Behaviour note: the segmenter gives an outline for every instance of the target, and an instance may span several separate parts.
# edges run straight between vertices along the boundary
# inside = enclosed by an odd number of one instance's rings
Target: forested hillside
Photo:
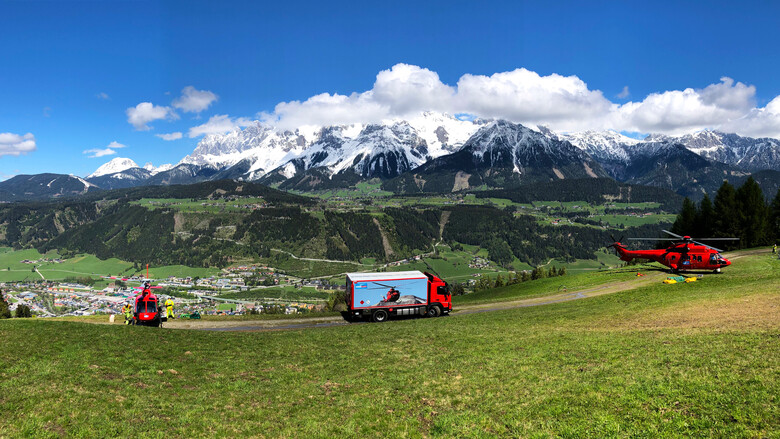
[[[540,200],[575,201],[585,201],[591,203],[601,203],[607,201],[631,202],[635,203],[648,202],[659,202],[662,208],[673,210],[678,209],[682,202],[683,197],[667,189],[656,187],[621,183],[609,178],[589,179],[570,179],[525,185],[512,189],[491,190],[475,192],[476,196],[480,198],[505,198],[520,203],[529,203]]]
[[[622,210],[610,208],[597,215],[587,207],[521,209],[516,202],[557,197],[562,200],[593,200],[598,203],[661,201],[661,207],[652,207],[658,212],[666,205],[676,206],[675,197],[662,189],[628,186],[604,179],[588,179],[589,186],[573,181],[563,181],[553,184],[524,186],[520,189],[480,193],[476,196],[503,198],[505,203],[496,204],[488,199],[471,197],[470,205],[439,197],[421,198],[416,201],[406,198],[364,200],[351,203],[298,196],[258,185],[231,181],[210,182],[187,186],[144,187],[103,192],[78,199],[35,203],[14,203],[0,207],[0,245],[46,251],[55,249],[66,256],[78,253],[91,253],[103,259],[114,257],[140,264],[204,266],[223,267],[232,263],[289,253],[298,257],[348,261],[372,260],[390,262],[434,251],[434,244],[441,241],[452,246],[468,244],[487,249],[491,260],[506,266],[515,260],[532,265],[546,264],[550,259],[567,260],[595,258],[595,251],[610,241],[607,224],[630,236],[656,236],[662,226],[634,219]],[[559,218],[553,225],[547,214]]]
[[[716,246],[728,249],[747,248],[774,244],[780,237],[780,189],[776,192],[772,201],[768,200],[758,183],[751,176],[738,188],[724,181],[712,200],[707,194],[698,204],[686,198],[670,231],[678,234],[699,237],[737,237],[740,241],[732,242],[718,242]]]

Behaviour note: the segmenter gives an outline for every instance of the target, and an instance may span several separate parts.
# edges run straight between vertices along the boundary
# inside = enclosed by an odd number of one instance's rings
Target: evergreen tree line
[[[474,290],[478,291],[501,287],[544,278],[562,276],[566,275],[566,267],[557,268],[553,266],[548,269],[537,267],[530,271],[526,270],[507,274],[507,278],[505,280],[500,273],[493,281],[487,276],[481,276],[474,286]],[[459,284],[453,288],[453,295],[464,294],[463,286]]]
[[[737,237],[739,241],[725,241],[717,246],[727,249],[747,248],[766,245],[770,245],[780,238],[780,189],[769,204],[760,188],[751,175],[738,189],[725,180],[718,190],[713,201],[708,194],[697,204],[686,197],[682,207],[670,231],[677,234],[695,237]]]
[[[0,290],[0,319],[7,319],[12,317],[10,310],[10,305],[6,300],[4,294]],[[32,313],[30,308],[26,305],[18,305],[13,315],[14,317],[19,318],[28,318],[32,317]]]

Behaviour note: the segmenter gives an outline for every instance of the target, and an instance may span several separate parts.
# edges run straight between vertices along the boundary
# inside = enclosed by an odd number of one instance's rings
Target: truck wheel
[[[380,323],[385,321],[388,319],[388,315],[387,311],[383,310],[377,310],[373,313],[372,318],[374,322],[376,322]]]
[[[438,317],[441,313],[441,309],[437,306],[433,306],[429,308],[427,314],[425,314],[429,317]]]

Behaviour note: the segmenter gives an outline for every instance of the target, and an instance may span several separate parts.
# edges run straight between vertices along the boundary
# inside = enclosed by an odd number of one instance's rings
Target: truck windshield
[[[449,286],[445,284],[444,286],[439,286],[437,289],[438,294],[448,296],[446,295],[450,295],[450,293]]]

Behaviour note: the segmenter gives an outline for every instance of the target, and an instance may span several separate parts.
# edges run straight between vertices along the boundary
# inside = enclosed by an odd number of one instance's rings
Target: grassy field
[[[44,255],[33,249],[15,251],[9,248],[0,248],[0,282],[8,282],[41,279],[39,275],[32,270],[34,265],[47,280],[62,280],[69,277],[87,277],[98,278],[102,276],[130,276],[137,273],[146,276],[145,269],[138,271],[134,270],[132,263],[113,258],[102,260],[93,255],[78,255],[60,263],[48,262],[37,262],[33,264],[22,263],[23,260],[37,261],[43,258],[53,259],[61,257],[54,250]],[[212,268],[188,267],[179,265],[172,266],[150,267],[149,275],[156,278],[166,278],[170,276],[184,277],[191,276],[208,277],[220,273],[220,269]]]
[[[130,203],[132,204],[139,205],[151,210],[164,208],[188,212],[207,212],[211,213],[232,212],[237,212],[250,213],[253,207],[262,205],[266,202],[261,198],[257,197],[246,197],[233,200],[223,199],[209,200],[211,199],[198,199],[194,200],[186,199],[144,198]]]
[[[261,302],[269,300],[300,301],[321,301],[326,299],[330,296],[330,292],[319,291],[311,287],[298,288],[290,286],[291,287],[281,287],[265,288],[239,292],[223,294],[219,296],[223,298]]]
[[[430,319],[416,319],[298,331],[259,333],[215,333],[30,320],[0,321],[0,436],[180,437],[187,436],[335,437],[780,437],[780,262],[764,253],[738,256],[726,272],[692,284],[666,285],[657,282],[634,290],[553,305]],[[498,300],[548,293],[550,278],[473,296],[468,300]],[[631,281],[632,271],[594,272],[577,280],[579,286]]]

